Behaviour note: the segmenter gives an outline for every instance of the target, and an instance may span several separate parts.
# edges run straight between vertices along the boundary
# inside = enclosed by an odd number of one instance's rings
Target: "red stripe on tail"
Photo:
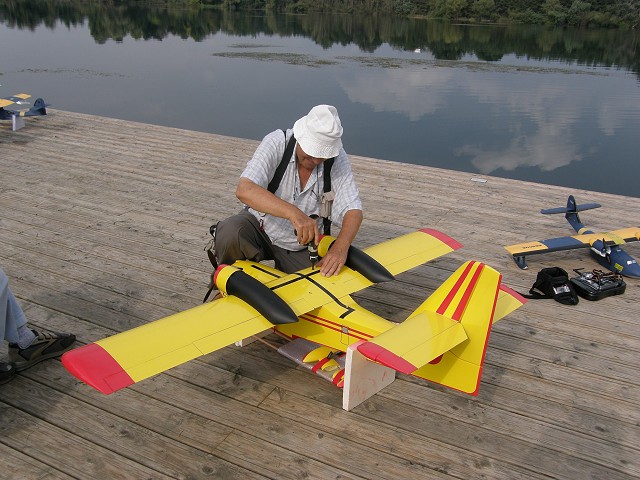
[[[481,273],[484,267],[484,264],[480,263],[474,274],[461,299],[452,317],[454,320],[459,322],[463,314],[469,300],[477,283]],[[495,310],[495,303],[494,308]]]
[[[464,271],[461,276],[460,276],[451,290],[447,295],[442,303],[436,311],[439,315],[444,315],[444,314],[451,303],[464,282],[471,269],[475,263],[474,261],[470,261],[466,266]]]

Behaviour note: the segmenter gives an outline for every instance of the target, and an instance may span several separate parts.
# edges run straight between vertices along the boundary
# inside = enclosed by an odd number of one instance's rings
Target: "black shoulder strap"
[[[336,157],[325,160],[323,164],[324,169],[323,180],[324,186],[323,191],[326,193],[331,191],[331,178],[330,174],[335,158]]]
[[[332,187],[331,182],[331,169],[333,165],[335,157],[326,160],[323,164],[324,168],[323,172],[323,189],[324,193],[330,192]],[[323,235],[331,235],[331,221],[328,217],[323,217]]]
[[[279,164],[273,177],[268,185],[267,190],[274,194],[278,188],[290,161],[296,141],[293,134],[286,146],[283,156]],[[331,191],[331,171],[335,158],[335,157],[326,160],[323,164],[324,165],[323,174],[323,191],[326,193]],[[331,220],[327,218],[323,218],[323,225],[324,235],[330,235],[331,224]],[[286,131],[283,131],[286,141]]]
[[[295,144],[295,137],[293,134],[286,146],[283,156],[280,162],[273,177],[268,186],[267,190],[272,193],[276,194],[275,193],[278,188],[286,170],[292,155]],[[284,135],[286,141],[286,131],[283,130]]]

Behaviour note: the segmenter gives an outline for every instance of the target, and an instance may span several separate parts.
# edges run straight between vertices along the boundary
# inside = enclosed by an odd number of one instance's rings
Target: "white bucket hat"
[[[304,152],[312,157],[325,159],[336,157],[339,153],[342,146],[341,137],[343,130],[336,108],[329,105],[319,105],[312,108],[308,115],[297,120],[293,127],[294,136]]]

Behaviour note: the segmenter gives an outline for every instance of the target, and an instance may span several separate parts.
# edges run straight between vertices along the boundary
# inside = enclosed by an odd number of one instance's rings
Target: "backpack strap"
[[[335,158],[336,157],[325,160],[324,165],[323,174],[323,193],[327,194],[332,191],[331,178],[331,171]],[[328,215],[323,217],[323,235],[331,235],[331,225],[332,223]]]
[[[272,193],[275,193],[278,188],[290,161],[296,141],[294,135],[292,135],[285,148],[283,156],[279,164],[273,177],[268,185],[267,190]],[[323,167],[323,190],[325,194],[331,192],[331,178],[330,174],[335,158],[336,157],[324,160]],[[323,219],[323,231],[324,235],[330,235],[331,225],[331,221],[326,215]],[[285,136],[286,141],[286,131],[282,130]]]
[[[280,162],[272,179],[268,185],[267,190],[272,193],[276,194],[275,193],[278,188],[286,170],[294,149],[296,141],[294,136],[292,135],[289,141],[286,146],[283,156]],[[286,141],[286,131],[283,130],[284,135]]]

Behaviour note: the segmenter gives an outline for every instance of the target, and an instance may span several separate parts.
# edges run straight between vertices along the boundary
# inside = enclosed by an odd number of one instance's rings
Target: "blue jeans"
[[[27,323],[26,318],[20,306],[9,288],[9,282],[8,278],[2,269],[0,269],[0,333],[2,333],[4,339],[12,343],[18,343],[18,329]]]

